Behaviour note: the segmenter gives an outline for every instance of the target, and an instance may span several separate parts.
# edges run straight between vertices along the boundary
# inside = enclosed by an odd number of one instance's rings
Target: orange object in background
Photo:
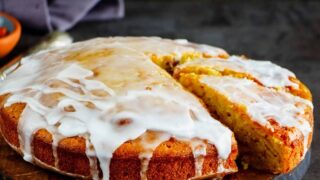
[[[0,28],[0,58],[4,57],[5,56],[9,53],[11,52],[11,51],[16,45],[20,38],[21,34],[21,26],[18,20],[15,18],[5,13],[1,13],[0,11],[0,17],[4,17],[5,18],[11,22],[13,26],[13,30],[11,31],[5,27]],[[1,34],[4,33],[4,35]],[[3,28],[4,30],[1,29]]]

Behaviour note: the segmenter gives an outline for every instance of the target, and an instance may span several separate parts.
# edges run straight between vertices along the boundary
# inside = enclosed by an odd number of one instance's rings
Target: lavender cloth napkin
[[[50,31],[57,30],[62,31],[67,30],[72,27],[76,24],[81,21],[92,20],[107,20],[120,18],[124,16],[124,4],[123,0],[0,0],[0,11],[6,12],[18,18],[22,23],[24,25],[34,29]]]

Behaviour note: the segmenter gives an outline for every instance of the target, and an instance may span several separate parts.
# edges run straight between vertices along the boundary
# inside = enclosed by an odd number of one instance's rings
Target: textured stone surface
[[[138,36],[142,35],[149,36],[159,36],[171,38],[184,38],[194,42],[210,44],[224,48],[231,54],[242,54],[255,59],[264,59],[271,60],[276,63],[293,71],[297,76],[301,80],[310,88],[313,94],[314,104],[315,126],[314,137],[312,145],[312,158],[311,165],[304,179],[320,179],[320,137],[319,133],[320,127],[320,119],[319,115],[320,97],[320,1],[307,2],[305,1],[246,1],[246,3],[239,1],[178,1],[148,0],[132,0],[126,2],[126,18],[118,21],[104,22],[88,22],[80,24],[69,31],[76,41],[83,40],[99,36],[131,35]],[[11,55],[12,56],[20,52],[40,38],[40,35],[31,31],[25,31],[19,45]]]

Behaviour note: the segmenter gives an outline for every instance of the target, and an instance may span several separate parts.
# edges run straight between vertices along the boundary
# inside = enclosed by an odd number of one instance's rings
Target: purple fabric
[[[115,19],[120,18],[124,16],[124,4],[123,0],[0,0],[0,11],[6,12],[18,18],[24,25],[34,29],[50,31],[57,30],[61,31],[68,30],[76,24],[81,21],[94,20],[104,20]]]

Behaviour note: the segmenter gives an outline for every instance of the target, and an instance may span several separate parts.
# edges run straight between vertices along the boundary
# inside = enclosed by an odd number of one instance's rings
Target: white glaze
[[[155,142],[145,146],[147,153],[140,156],[143,162],[141,174],[144,178],[153,151],[161,142],[171,137],[190,141],[195,138],[205,139],[216,146],[220,158],[226,159],[231,151],[231,140],[232,132],[217,121],[213,119],[194,96],[184,91],[181,86],[177,83],[158,67],[142,52],[149,49],[161,53],[171,50],[177,55],[194,48],[176,45],[168,40],[164,40],[162,45],[157,44],[159,39],[146,38],[147,42],[141,43],[139,38],[111,38],[109,39],[97,39],[75,44],[71,46],[46,52],[42,52],[22,60],[21,66],[4,81],[0,89],[1,95],[10,91],[11,95],[5,105],[5,107],[17,102],[23,102],[27,104],[19,122],[19,132],[22,151],[26,160],[32,161],[31,142],[33,133],[40,128],[45,128],[54,135],[54,156],[57,157],[55,148],[62,137],[81,136],[88,138],[86,151],[91,167],[92,177],[98,178],[95,155],[98,159],[103,173],[103,179],[109,179],[109,167],[113,152],[126,141],[140,137],[148,130],[162,132],[169,135],[156,137]],[[66,61],[68,55],[75,51],[86,52],[94,54],[106,50],[112,50],[111,55],[95,56],[90,56],[84,61],[77,61],[77,56],[70,60]],[[62,97],[58,98],[56,104],[50,106],[40,100],[44,94],[61,93]],[[104,92],[104,96],[96,96],[92,90],[97,90]],[[120,125],[123,119],[130,119],[130,124]],[[98,69],[100,75],[95,77],[93,71]],[[90,144],[94,145],[93,149],[89,149]],[[58,157],[54,164],[58,165]],[[194,155],[198,157],[199,152]]]
[[[202,170],[205,154],[206,156],[206,144],[203,140],[195,139],[197,140],[193,140],[191,143],[190,142],[193,153],[195,161],[195,172],[196,176],[201,176],[202,174]]]
[[[41,115],[34,113],[31,109],[31,108],[27,106],[23,112],[21,116],[21,119],[18,128],[20,147],[24,156],[23,155],[24,160],[29,161],[29,162],[33,161],[32,152],[32,150],[30,145],[32,141],[32,134],[37,130],[41,128],[46,125],[46,124]]]
[[[307,107],[313,107],[310,101],[298,97],[284,91],[277,91],[273,89],[263,87],[258,85],[252,81],[247,79],[241,79],[228,76],[204,76],[199,80],[203,83],[223,94],[231,101],[237,104],[244,105],[246,108],[248,114],[257,122],[273,130],[272,126],[268,120],[271,119],[275,120],[281,127],[295,127],[298,131],[289,137],[296,139],[303,135],[304,139],[304,150],[306,153],[309,134],[311,133],[311,126],[308,121],[303,115],[304,112]]]
[[[139,155],[139,157],[141,161],[141,171],[140,173],[141,179],[146,180],[147,178],[147,173],[149,162],[151,159],[153,155],[154,150],[162,143],[170,139],[170,135],[166,133],[158,132],[154,132],[147,134],[147,133],[143,135],[140,137],[141,141],[142,142],[140,142],[144,149],[144,152]]]
[[[87,136],[86,139],[86,153],[89,160],[90,170],[91,176],[92,174],[92,179],[99,179],[99,174],[97,158],[94,148],[94,147],[90,141],[90,140]]]
[[[115,43],[135,50],[140,52],[147,53],[152,53],[160,56],[167,55],[174,55],[179,62],[179,58],[186,52],[200,52],[209,54],[214,57],[222,55],[227,55],[226,51],[220,48],[215,47],[203,44],[197,44],[189,42],[185,39],[175,39],[177,40],[164,39],[157,37],[113,37],[106,40],[100,40],[104,43]]]
[[[294,73],[273,63],[269,61],[261,61],[246,59],[241,58],[243,57],[236,56],[232,56],[227,59],[211,58],[213,59],[204,59],[206,60],[201,59],[185,63],[177,67],[179,69],[190,67],[209,67],[214,69],[218,71],[228,70],[232,70],[238,72],[247,73],[255,78],[266,87],[282,87],[291,86],[297,88],[299,85],[289,80],[289,77],[295,77]]]
[[[56,131],[56,129],[52,127],[49,128],[52,129],[50,133],[55,135],[51,137],[53,138],[52,145],[53,155],[54,159],[54,163],[55,167],[60,167],[58,166],[59,162],[58,153],[57,154],[58,143],[61,142],[59,141],[65,137],[59,134],[55,133]]]

